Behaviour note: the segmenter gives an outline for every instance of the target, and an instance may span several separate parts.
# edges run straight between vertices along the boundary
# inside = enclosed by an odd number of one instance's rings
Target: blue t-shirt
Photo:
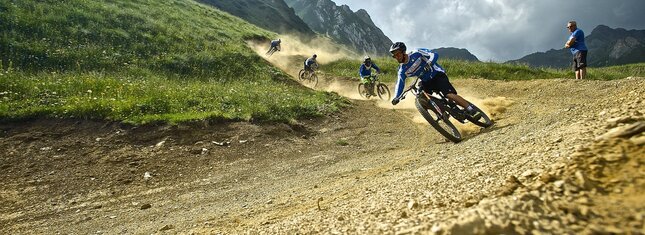
[[[360,66],[359,71],[359,76],[361,77],[370,76],[371,74],[371,68],[373,68],[378,72],[380,73],[380,68],[374,63],[372,63],[370,67],[367,67],[364,63]]]
[[[276,47],[280,45],[280,41],[276,40],[272,40],[274,41],[271,41],[271,47]]]
[[[582,30],[578,29],[574,30],[569,38],[570,41],[573,38],[575,38],[574,43],[570,48],[570,50],[572,54],[576,54],[579,51],[587,51],[587,48],[584,39],[584,33]]]
[[[415,52],[409,54],[409,59],[407,63],[401,63],[399,67],[398,74],[398,78],[395,87],[395,97],[399,97],[403,91],[405,85],[405,81],[407,77],[419,77],[423,81],[429,81],[439,73],[445,73],[445,71],[438,63],[437,65],[438,54],[430,51],[429,49],[424,48],[420,48]]]

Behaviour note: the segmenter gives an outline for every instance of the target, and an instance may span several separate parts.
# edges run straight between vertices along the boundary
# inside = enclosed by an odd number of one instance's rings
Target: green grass
[[[336,95],[306,89],[289,79],[286,74],[272,66],[246,46],[246,40],[265,40],[276,36],[272,33],[258,28],[228,14],[189,0],[107,0],[101,1],[73,0],[47,1],[0,1],[0,103],[0,120],[18,120],[36,118],[79,118],[120,121],[138,124],[153,122],[178,122],[207,119],[228,120],[288,121],[322,115],[336,111],[348,102]]]
[[[285,121],[306,117],[313,117],[338,110],[344,103],[342,99],[329,93],[311,92],[297,87],[288,82],[279,83],[269,80],[249,81],[234,81],[222,84],[205,81],[190,81],[153,76],[141,78],[114,75],[84,74],[73,75],[41,74],[37,76],[26,75],[17,73],[1,75],[0,78],[0,105],[0,111],[5,119],[9,120],[40,117],[77,118],[124,121],[130,123],[145,123],[163,121],[174,123],[185,121],[210,119],[219,120],[258,120]]]
[[[472,62],[447,59],[443,61],[440,57],[439,63],[447,72],[450,78],[479,78],[497,80],[524,80],[539,79],[562,78],[575,78],[573,71],[567,70],[532,68],[525,65],[504,64],[488,62]],[[604,80],[609,80],[625,78],[630,76],[645,77],[645,63],[596,68],[588,68],[587,79]],[[323,72],[336,76],[351,78],[358,80],[358,70],[362,61],[360,60],[342,59],[325,65],[320,68]],[[374,61],[381,69],[383,73],[381,77],[381,81],[392,82],[396,81],[396,73],[398,69],[398,63],[392,58],[375,58]]]

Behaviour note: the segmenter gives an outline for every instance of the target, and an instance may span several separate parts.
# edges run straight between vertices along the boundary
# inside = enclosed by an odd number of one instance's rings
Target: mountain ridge
[[[645,62],[645,30],[628,30],[621,28],[614,29],[604,25],[598,25],[585,38],[585,42],[589,50],[588,63],[589,67],[598,67]],[[507,61],[506,63],[515,63],[526,64],[533,67],[568,68],[571,62],[571,54],[569,49],[551,49],[545,52],[535,52],[516,60]]]
[[[296,15],[294,10],[290,7],[282,0],[238,0],[234,1],[222,0],[198,0],[198,2],[209,5],[241,18],[264,29],[278,33],[295,34],[302,36],[312,37],[316,34],[309,27],[300,17]]]
[[[432,49],[432,51],[438,54],[440,59],[444,58],[445,59],[452,59],[468,61],[480,61],[478,58],[466,49],[464,48],[446,47],[442,47],[440,48]]]
[[[345,45],[359,53],[374,55],[388,55],[388,49],[392,42],[373,22],[367,12],[362,9],[354,12],[346,5],[337,6],[332,0],[315,0],[311,1],[303,0],[285,0],[286,3],[295,10],[296,14],[314,31],[327,36],[339,43]]]

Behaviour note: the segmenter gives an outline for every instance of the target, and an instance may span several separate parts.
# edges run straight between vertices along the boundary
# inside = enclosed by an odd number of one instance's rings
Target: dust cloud
[[[358,90],[358,83],[341,82],[336,80],[333,80],[328,83],[323,85],[322,89],[329,92],[335,92],[340,95],[348,98],[357,100],[364,99],[364,98],[359,95]]]
[[[253,41],[247,42],[250,48],[269,62],[279,68],[296,78],[300,70],[304,67],[303,64],[305,60],[315,54],[317,55],[317,61],[321,67],[328,63],[344,58],[351,59],[360,59],[360,55],[350,51],[345,48],[334,43],[328,38],[319,37],[308,41],[304,41],[295,36],[287,35],[279,35],[281,42],[281,51],[277,51],[272,56],[267,56],[266,53],[271,46],[266,42],[261,42]],[[358,93],[358,82],[354,81],[334,79],[325,79],[324,76],[319,76],[319,82],[315,89],[333,92],[345,97],[352,99],[364,99]]]
[[[260,42],[254,41],[248,42],[249,47],[272,64],[295,77],[296,77],[299,70],[303,68],[303,64],[305,60],[315,54],[317,55],[317,61],[321,67],[328,63],[343,58],[359,58],[358,55],[343,47],[333,43],[330,39],[321,37],[314,38],[306,42],[295,36],[287,35],[279,35],[278,38],[281,39],[281,51],[277,51],[272,55],[267,57],[266,53],[270,47],[269,42]]]
[[[486,113],[492,120],[494,122],[498,116],[506,111],[507,107],[511,106],[515,102],[505,97],[496,97],[480,99],[467,94],[460,94],[464,98],[472,103],[478,107]],[[462,124],[457,122],[456,126],[463,135],[472,134],[478,133],[481,128],[473,124]]]
[[[303,67],[303,62],[313,54],[317,54],[317,61],[322,67],[326,64],[342,58],[355,59],[360,59],[360,56],[338,45],[333,43],[330,39],[321,37],[305,42],[297,37],[288,35],[280,35],[281,43],[281,51],[275,52],[271,57],[265,54],[270,47],[267,42],[260,42],[254,41],[248,42],[249,47],[269,62],[296,78],[299,72]],[[460,92],[460,95],[484,111],[493,121],[509,107],[515,102],[505,97],[478,98],[473,95]],[[318,85],[315,89],[336,93],[347,98],[357,100],[366,100],[358,94],[358,82],[333,78],[334,79],[325,79],[320,75]],[[390,100],[381,100],[377,98],[370,99],[379,107],[385,109],[393,109],[409,112],[413,115],[411,119],[415,123],[427,125],[427,122],[416,109],[414,96],[410,94],[395,107],[390,102],[394,95],[394,84],[386,84],[390,88],[391,96]],[[480,131],[482,128],[470,123],[462,124],[453,119],[453,123],[459,130],[463,136],[474,134]],[[406,88],[410,85],[411,84],[406,84]]]

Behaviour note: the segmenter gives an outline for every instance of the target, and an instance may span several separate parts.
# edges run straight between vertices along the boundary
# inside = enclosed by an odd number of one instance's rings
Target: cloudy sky
[[[517,59],[534,52],[562,48],[570,33],[565,28],[567,22],[572,19],[577,21],[579,26],[588,36],[597,25],[603,24],[613,28],[638,29],[645,29],[645,0],[471,0],[332,0],[339,5],[345,4],[355,11],[362,8],[368,11],[376,25],[393,41],[403,41],[410,47],[426,47],[430,48],[449,47],[466,48],[481,60],[502,62],[508,60]]]

